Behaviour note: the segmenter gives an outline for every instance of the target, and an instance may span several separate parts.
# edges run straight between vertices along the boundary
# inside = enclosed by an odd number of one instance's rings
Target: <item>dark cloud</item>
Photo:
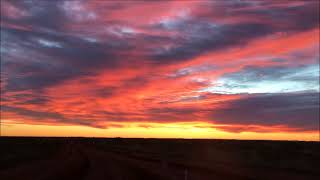
[[[171,31],[177,31],[182,35],[179,37],[173,37],[172,41],[176,45],[171,48],[159,48],[152,56],[153,59],[163,62],[170,61],[187,60],[206,52],[220,50],[235,46],[240,44],[243,45],[256,38],[260,38],[277,32],[286,33],[293,33],[299,31],[303,31],[314,28],[319,26],[319,3],[315,1],[306,2],[296,6],[285,5],[287,6],[276,6],[277,3],[272,4],[256,1],[239,1],[223,1],[219,2],[212,2],[214,9],[213,9],[204,15],[169,21],[166,23],[161,22],[154,27]],[[233,17],[252,19],[256,19],[255,22],[246,21],[244,22],[229,24],[213,23],[211,18],[217,16],[222,18]],[[222,10],[217,14],[217,7]]]
[[[63,1],[28,1],[21,0],[17,1],[5,1],[19,10],[17,11],[22,11],[26,13],[25,15],[20,18],[11,18],[7,16],[1,16],[1,18],[4,22],[8,22],[24,26],[28,26],[37,29],[37,28],[61,30],[63,27],[66,20],[67,19],[59,5],[63,3]]]
[[[90,43],[80,38],[76,37],[62,35],[54,35],[45,33],[41,33],[22,31],[11,29],[1,29],[5,35],[4,41],[2,45],[1,62],[3,73],[8,76],[8,83],[6,89],[12,91],[30,89],[40,89],[62,82],[67,79],[84,76],[93,75],[102,69],[110,69],[118,66],[119,56],[116,56],[117,52],[123,50],[121,47],[117,48],[113,47],[112,44],[104,43]],[[56,47],[55,44],[51,45],[50,43],[58,43],[60,47]],[[38,43],[42,41],[48,44]],[[123,48],[129,49],[125,45]]]
[[[24,108],[3,105],[1,106],[2,118],[6,118],[6,117],[5,113],[9,112],[21,117],[27,117],[28,119],[32,119],[33,123],[35,124],[56,123],[68,124],[79,125],[89,126],[97,128],[105,128],[105,126],[104,125],[100,125],[94,120],[89,117],[78,117],[70,118],[66,117],[62,114],[57,112],[41,111],[32,110]]]
[[[93,95],[96,96],[104,98],[112,97],[113,96],[115,92],[113,92],[117,89],[114,87],[101,87],[103,88],[94,89],[93,91]]]
[[[170,49],[166,49],[160,50],[150,57],[160,62],[173,61],[177,61],[181,60],[190,59],[203,53],[215,50],[219,50],[223,49],[240,44],[244,44],[253,39],[259,37],[272,33],[273,31],[270,26],[265,24],[253,23],[243,24],[221,25],[216,25],[208,23],[200,23],[196,20],[182,22],[178,27],[171,27],[177,30],[183,29],[187,32],[182,31],[181,33],[187,33],[182,37],[177,40],[173,39],[171,40],[179,43]]]
[[[221,104],[222,106],[214,110],[209,114],[214,123],[225,124],[257,125],[262,125],[266,126],[275,125],[282,125],[303,130],[312,130],[314,131],[319,130],[319,93],[292,93],[284,94],[270,94],[252,95],[238,100],[230,101]]]
[[[30,110],[23,108],[8,106],[1,106],[1,111],[6,112],[12,112],[22,116],[30,117],[34,119],[43,120],[53,119],[57,121],[64,121],[66,120],[64,116],[61,114],[53,112],[46,112]]]
[[[5,98],[1,98],[2,103],[4,104],[8,103],[12,103],[18,105],[37,105],[42,106],[49,102],[50,102],[50,98],[49,98],[44,95],[40,93],[18,93],[20,94],[11,95]],[[4,93],[3,95],[5,95]]]
[[[281,2],[273,1],[271,2],[255,1],[250,2],[250,1],[245,2],[229,3],[223,4],[227,7],[231,5],[232,9],[228,11],[227,15],[233,16],[244,17],[252,17],[263,20],[268,21],[273,23],[269,25],[272,25],[275,30],[281,30],[285,32],[296,31],[300,31],[310,29],[319,26],[319,1],[315,0],[308,1],[292,1],[290,6],[287,2]]]
[[[28,30],[3,26],[1,25],[1,75],[7,79],[7,83],[4,91],[39,90],[57,84],[72,78],[94,75],[102,69],[106,70],[117,67],[119,62],[120,57],[117,53],[130,48],[127,42],[113,39],[109,36],[109,41],[103,41],[95,42],[89,41],[86,35],[69,32],[67,26],[73,23],[74,19],[68,17],[67,12],[72,12],[72,9],[63,9],[65,3],[70,1],[4,1],[3,6],[8,5],[15,7],[19,11],[24,12],[24,16],[17,18],[13,18],[5,14],[1,14],[1,21],[10,24],[28,29]],[[121,58],[124,62],[128,59]]]
[[[207,110],[201,110],[200,108],[196,107],[191,107],[187,108],[183,107],[166,107],[162,108],[152,108],[148,109],[146,113],[149,118],[159,122],[169,122],[188,121],[195,121],[199,119],[200,119],[201,115],[202,112]]]

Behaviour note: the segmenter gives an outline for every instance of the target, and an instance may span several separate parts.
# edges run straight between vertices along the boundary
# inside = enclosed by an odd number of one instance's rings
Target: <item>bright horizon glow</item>
[[[65,125],[56,126],[48,125],[39,125],[17,124],[10,121],[2,131],[2,136],[27,136],[43,137],[45,133],[45,137],[89,137],[112,138],[116,137],[127,138],[167,138],[200,139],[228,139],[251,140],[289,140],[296,141],[294,140],[311,141],[319,141],[319,132],[305,132],[301,133],[289,132],[263,133],[246,132],[238,133],[230,133],[211,128],[206,127],[212,124],[198,122],[192,123],[173,123],[169,124],[145,123],[130,123],[126,125],[128,127],[113,127],[106,129],[93,128],[85,126]],[[142,125],[146,127],[141,127]]]

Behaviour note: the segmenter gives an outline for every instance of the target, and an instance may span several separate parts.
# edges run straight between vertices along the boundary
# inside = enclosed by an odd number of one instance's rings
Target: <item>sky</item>
[[[57,1],[41,0],[1,0],[1,136],[75,136],[100,137],[187,138],[266,139],[280,140],[319,140],[319,1],[281,1],[277,0],[261,1],[250,0],[246,1],[235,0],[219,1],[113,1],[61,0]]]

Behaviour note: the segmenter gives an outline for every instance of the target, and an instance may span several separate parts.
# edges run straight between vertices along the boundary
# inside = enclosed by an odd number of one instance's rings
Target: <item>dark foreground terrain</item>
[[[0,180],[79,180],[97,180],[102,179],[113,180],[212,180],[269,179],[277,180],[282,179],[288,180],[303,179],[319,179],[320,159],[319,142],[296,142],[274,141],[248,141],[226,140],[196,140],[170,139],[136,139],[108,138],[26,138],[0,137]]]

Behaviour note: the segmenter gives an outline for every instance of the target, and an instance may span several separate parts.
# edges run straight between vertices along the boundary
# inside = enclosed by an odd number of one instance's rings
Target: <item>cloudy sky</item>
[[[242,1],[238,0],[220,1],[94,1],[79,0],[75,1],[23,0],[1,0],[1,129],[3,135],[42,135],[147,137],[226,138],[318,140],[319,133],[319,1],[280,1],[276,0],[264,1]]]

